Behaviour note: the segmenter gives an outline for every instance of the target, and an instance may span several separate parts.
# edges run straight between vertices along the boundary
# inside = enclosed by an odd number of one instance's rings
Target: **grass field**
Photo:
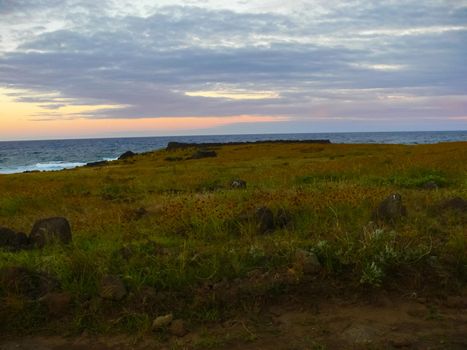
[[[36,219],[54,216],[65,216],[72,225],[73,243],[67,246],[49,245],[44,248],[12,252],[0,250],[0,269],[13,266],[21,266],[50,274],[60,282],[60,290],[71,294],[71,303],[65,314],[58,317],[49,315],[41,300],[31,299],[0,287],[0,331],[14,333],[39,332],[121,332],[143,333],[149,331],[153,318],[170,312],[192,324],[219,319],[250,304],[286,293],[311,279],[317,283],[333,281],[354,290],[383,288],[452,290],[464,286],[467,279],[467,218],[465,210],[442,208],[442,202],[454,197],[467,198],[467,143],[450,143],[430,145],[362,145],[265,143],[254,145],[236,145],[216,147],[217,157],[186,160],[195,150],[156,151],[100,167],[87,167],[56,172],[0,175],[0,226],[28,233]],[[373,211],[381,201],[393,192],[400,193],[408,215],[393,224],[371,223]],[[106,273],[119,276],[129,292],[121,301],[109,301],[99,297],[99,281]],[[286,221],[272,232],[260,233],[250,217],[258,207],[269,207],[276,217],[286,216]],[[313,253],[322,267],[310,274],[300,260],[297,249]],[[247,181],[246,189],[230,189],[230,182],[235,179]],[[430,190],[423,187],[428,182],[435,182],[439,188]]]

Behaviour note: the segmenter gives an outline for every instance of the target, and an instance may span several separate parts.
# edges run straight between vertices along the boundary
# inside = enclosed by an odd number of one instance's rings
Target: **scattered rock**
[[[240,179],[236,179],[232,181],[231,180],[230,187],[233,189],[245,189],[247,184],[246,181]]]
[[[139,220],[141,219],[149,213],[144,207],[140,207],[140,208],[135,209],[128,212],[126,216],[129,220]]]
[[[381,202],[378,207],[373,214],[373,219],[376,220],[382,221],[389,224],[393,224],[400,220],[403,217],[407,215],[406,208],[402,203],[402,199],[401,195],[397,193],[393,193]]]
[[[412,348],[412,347],[414,343],[411,339],[405,336],[393,336],[391,340],[389,341],[390,345],[396,348]]]
[[[22,267],[8,267],[0,270],[0,283],[4,289],[12,293],[19,294],[34,299],[38,298],[54,290],[59,287],[58,281],[47,274],[30,270],[30,269]]]
[[[153,322],[152,325],[152,330],[154,331],[162,329],[168,327],[173,320],[173,316],[172,314],[168,314],[166,315],[157,317]]]
[[[37,246],[41,248],[47,244],[52,242],[57,241],[61,243],[66,244],[70,243],[72,239],[71,228],[69,223],[67,219],[62,217],[53,217],[36,221],[31,231],[30,238],[31,242]]]
[[[218,154],[214,151],[212,150],[208,150],[200,149],[196,151],[189,159],[199,159],[203,158],[216,157],[217,155]]]
[[[123,160],[136,156],[137,154],[131,151],[127,151],[125,152],[118,157],[118,160]]]
[[[185,336],[188,332],[186,328],[185,327],[184,321],[180,319],[179,319],[172,321],[172,322],[169,327],[169,332],[173,335],[179,337],[181,337]]]
[[[461,212],[467,212],[467,200],[464,199],[460,197],[452,197],[454,198],[447,199],[440,203],[439,207],[443,210],[455,210]]]
[[[376,330],[371,327],[363,325],[353,325],[345,330],[342,334],[345,339],[351,343],[362,345],[360,344],[368,344],[374,342],[377,338],[377,334]]]
[[[280,208],[277,212],[275,221],[276,225],[280,228],[284,228],[290,224],[292,220],[291,216],[289,212],[283,208]]]
[[[295,253],[294,260],[294,266],[298,269],[302,271],[303,273],[308,274],[316,273],[320,271],[322,267],[319,261],[317,255],[312,252],[302,249],[297,249]]]
[[[446,298],[445,305],[449,308],[458,309],[462,309],[467,308],[467,298],[464,298],[460,296],[450,296]]]
[[[435,190],[439,188],[438,184],[437,183],[433,181],[429,181],[422,185],[422,188],[428,190]]]
[[[49,292],[40,298],[40,302],[47,307],[47,309],[50,315],[59,316],[64,314],[70,306],[72,298],[70,293],[64,292]]]
[[[258,232],[263,234],[265,233],[269,233],[273,231],[275,227],[274,222],[274,217],[273,213],[269,208],[265,207],[260,207],[256,209],[255,217],[256,215],[256,227]]]
[[[169,156],[165,158],[165,160],[170,162],[175,161],[182,161],[183,159],[183,157],[177,157]]]
[[[103,160],[105,161],[102,161],[90,162],[85,165],[88,167],[95,167],[107,165],[110,162]]]
[[[133,251],[130,247],[126,246],[125,246],[118,250],[118,253],[123,259],[128,260],[133,256]]]
[[[105,275],[102,279],[100,285],[99,293],[102,298],[105,299],[117,301],[121,300],[127,293],[126,287],[122,281],[118,276],[114,275]]]
[[[8,247],[8,248],[13,246],[16,240],[16,232],[8,228],[2,227],[0,227],[0,247]]]

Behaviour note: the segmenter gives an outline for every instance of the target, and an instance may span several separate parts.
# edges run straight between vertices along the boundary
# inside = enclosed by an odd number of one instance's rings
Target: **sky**
[[[0,140],[212,134],[376,131],[467,130],[467,0],[421,1],[249,0],[131,1],[127,0],[0,0]]]

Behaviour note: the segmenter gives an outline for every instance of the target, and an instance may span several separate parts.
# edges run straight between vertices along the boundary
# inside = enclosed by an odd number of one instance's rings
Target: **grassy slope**
[[[440,214],[432,209],[444,199],[456,196],[467,197],[467,143],[449,143],[434,145],[350,145],[272,144],[225,146],[217,149],[218,158],[167,162],[166,157],[183,157],[191,154],[193,150],[161,151],[138,156],[129,161],[118,161],[101,168],[82,168],[68,171],[0,176],[0,225],[28,232],[36,219],[55,215],[66,216],[72,224],[74,241],[70,247],[49,247],[45,249],[12,253],[0,252],[0,266],[23,265],[58,276],[63,290],[72,292],[74,302],[69,315],[60,321],[48,317],[38,302],[31,302],[0,290],[0,315],[8,321],[2,323],[3,331],[41,330],[54,327],[75,331],[86,329],[102,331],[119,329],[145,332],[155,315],[170,311],[193,322],[219,318],[229,308],[222,297],[203,289],[206,285],[248,278],[255,270],[274,271],[287,277],[254,286],[232,297],[227,303],[235,309],[235,302],[248,300],[253,295],[286,292],[289,281],[299,282],[304,276],[294,265],[294,252],[297,247],[314,250],[324,267],[319,279],[340,279],[353,288],[385,286],[408,275],[413,276],[412,283],[420,289],[426,280],[440,288],[465,283],[467,271],[467,237],[464,216],[451,212]],[[276,211],[282,207],[292,215],[292,225],[269,235],[258,235],[251,226],[236,222],[237,215],[264,205]],[[379,202],[393,191],[401,193],[408,210],[408,217],[394,227],[374,228],[368,225],[372,211]],[[117,274],[123,278],[131,294],[123,302],[107,302],[97,298],[99,278],[106,273]],[[145,286],[156,287],[159,301],[150,307],[139,304],[139,294]],[[247,190],[229,190],[229,181],[236,178],[247,180]],[[430,191],[421,189],[421,185],[431,179],[442,185],[441,189]],[[139,220],[134,219],[133,210],[145,207],[150,213]],[[126,261],[118,251],[128,245],[134,254]]]

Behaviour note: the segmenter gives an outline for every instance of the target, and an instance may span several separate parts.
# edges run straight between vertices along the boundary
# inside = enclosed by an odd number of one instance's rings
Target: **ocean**
[[[286,139],[291,140],[328,139],[333,143],[396,144],[421,144],[460,141],[467,141],[467,131],[436,131],[434,132],[364,132],[342,133],[315,133],[226,135],[186,136],[156,137],[119,138],[91,139],[55,140],[27,141],[6,141],[0,142],[0,174],[7,174],[38,170],[43,171],[51,171],[77,167],[90,162],[105,160],[113,160],[126,151],[130,150],[137,153],[165,148],[169,141],[197,143],[212,142],[233,142]]]

